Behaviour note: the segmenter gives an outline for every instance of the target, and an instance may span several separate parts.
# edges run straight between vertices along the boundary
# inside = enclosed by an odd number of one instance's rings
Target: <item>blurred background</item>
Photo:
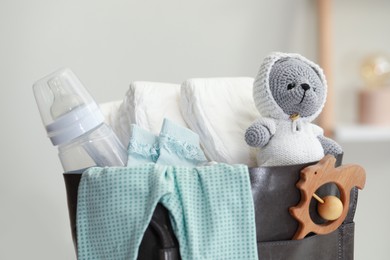
[[[319,63],[317,0],[246,0],[150,1],[121,0],[105,1],[0,0],[0,115],[1,119],[0,160],[2,168],[0,186],[0,259],[76,259],[71,237],[62,170],[56,151],[46,136],[32,91],[32,83],[61,67],[69,67],[76,73],[99,103],[123,99],[131,81],[139,80],[180,83],[189,78],[198,77],[255,76],[264,56],[272,51],[297,52]],[[387,28],[390,23],[390,0],[333,0],[330,15],[331,46],[329,55],[333,81],[333,96],[334,134],[345,150],[344,162],[358,163],[367,169],[367,186],[360,196],[356,216],[355,259],[384,259],[388,259],[387,241],[390,230],[390,211],[387,200],[390,180],[390,131],[388,125],[390,114],[385,105],[389,100],[384,99],[390,85],[387,79],[389,69],[390,39]]]

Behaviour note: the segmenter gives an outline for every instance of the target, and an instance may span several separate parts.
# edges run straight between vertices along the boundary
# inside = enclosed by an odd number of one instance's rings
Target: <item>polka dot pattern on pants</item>
[[[139,247],[144,233],[149,223],[157,203],[161,203],[168,209],[173,228],[180,245],[180,252],[182,259],[257,259],[257,252],[256,233],[253,202],[251,191],[248,168],[243,165],[216,164],[212,166],[194,167],[164,166],[152,164],[143,164],[138,166],[130,167],[90,168],[83,174],[79,189],[77,219],[78,259],[136,259]]]

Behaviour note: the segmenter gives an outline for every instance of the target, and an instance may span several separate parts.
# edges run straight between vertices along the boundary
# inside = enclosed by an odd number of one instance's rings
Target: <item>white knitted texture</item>
[[[324,152],[322,146],[317,137],[317,136],[322,134],[322,129],[315,125],[300,120],[292,122],[291,120],[275,120],[276,127],[276,131],[269,143],[265,147],[261,148],[257,156],[257,161],[259,166],[269,166],[292,165],[317,161],[324,157]],[[299,131],[295,130],[299,127]]]

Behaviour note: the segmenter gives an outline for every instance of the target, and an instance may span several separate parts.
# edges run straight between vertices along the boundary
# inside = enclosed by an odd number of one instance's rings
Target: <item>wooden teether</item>
[[[301,172],[301,177],[296,185],[301,191],[301,199],[297,206],[290,208],[290,213],[299,223],[299,228],[292,239],[303,239],[308,233],[313,232],[317,234],[327,234],[337,229],[342,223],[346,217],[348,212],[350,199],[350,191],[355,186],[360,189],[364,188],[366,178],[364,169],[357,165],[346,165],[336,168],[334,167],[336,160],[333,156],[327,154],[321,161],[314,165],[304,168]],[[335,196],[327,196],[323,198],[319,198],[315,193],[316,189],[327,183],[335,183],[340,191],[340,199]],[[321,217],[328,221],[323,224],[318,224],[314,223],[310,216],[309,211],[310,203],[312,196],[321,202],[318,205],[318,211]]]

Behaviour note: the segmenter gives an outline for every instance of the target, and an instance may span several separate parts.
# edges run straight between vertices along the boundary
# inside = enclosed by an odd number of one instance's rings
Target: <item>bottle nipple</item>
[[[77,107],[81,106],[83,103],[82,99],[76,94],[72,93],[71,88],[67,92],[66,86],[66,82],[63,82],[59,76],[49,79],[48,84],[54,96],[53,102],[50,109],[50,112],[54,120],[55,119],[71,111]]]

